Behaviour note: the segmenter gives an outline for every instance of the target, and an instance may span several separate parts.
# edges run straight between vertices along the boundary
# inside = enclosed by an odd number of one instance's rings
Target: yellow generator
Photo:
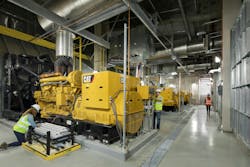
[[[73,119],[79,121],[78,132],[80,131],[89,137],[96,139],[96,138],[106,143],[110,143],[120,138],[123,127],[124,109],[124,104],[123,79],[123,75],[118,73],[107,71],[102,72],[94,73],[87,73],[82,75],[82,87],[81,96],[78,97],[76,101],[73,113]],[[138,132],[142,125],[144,114],[144,108],[143,101],[141,96],[143,89],[138,88],[140,82],[138,78],[127,76],[127,80],[126,103],[126,130],[127,134],[134,134]]]
[[[175,111],[175,110],[177,107],[177,102],[175,97],[176,95],[173,88],[165,88],[161,93],[160,95],[163,97],[163,108],[165,111],[170,110]]]
[[[49,118],[51,117],[60,115],[61,116],[71,116],[73,110],[74,104],[78,96],[80,96],[81,90],[81,78],[82,72],[80,71],[73,71],[67,76],[63,76],[59,74],[48,75],[44,75],[40,76],[40,86],[41,90],[34,93],[34,99],[35,97],[37,103],[41,106],[41,117],[44,118]]]

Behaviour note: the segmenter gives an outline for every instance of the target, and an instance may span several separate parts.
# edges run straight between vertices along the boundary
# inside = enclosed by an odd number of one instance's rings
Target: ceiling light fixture
[[[172,77],[173,76],[177,75],[177,72],[171,72]]]
[[[220,63],[221,61],[221,59],[217,56],[215,56],[215,63]]]

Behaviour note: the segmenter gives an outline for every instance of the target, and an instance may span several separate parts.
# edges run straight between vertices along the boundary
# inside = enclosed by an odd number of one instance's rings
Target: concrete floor
[[[207,167],[205,166],[249,167],[250,163],[250,156],[248,151],[237,140],[232,134],[228,134],[222,133],[217,130],[217,123],[216,116],[213,112],[210,120],[206,120],[205,109],[203,106],[194,106],[195,112],[187,124],[172,144],[169,150],[162,160],[159,166],[183,167],[188,166],[198,166]],[[120,166],[125,167],[140,166],[149,159],[151,158],[156,148],[160,146],[166,139],[171,132],[178,124],[178,123],[185,114],[179,115],[179,113],[175,113],[167,112],[162,115],[161,129],[154,139],[125,162],[114,158],[99,152],[84,148],[52,161],[46,161],[35,155],[19,147],[10,149],[6,151],[0,151],[0,166],[3,167],[11,166],[28,167],[34,166],[39,167],[49,166],[54,167],[71,166],[69,167],[86,166],[91,167],[104,166],[115,167]],[[15,138],[10,127],[0,124],[0,142],[7,141],[13,141]]]

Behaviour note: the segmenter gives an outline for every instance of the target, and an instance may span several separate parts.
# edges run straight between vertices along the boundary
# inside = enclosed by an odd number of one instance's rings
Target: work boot
[[[9,145],[5,142],[4,142],[0,145],[0,149],[2,149],[6,150],[8,146]]]

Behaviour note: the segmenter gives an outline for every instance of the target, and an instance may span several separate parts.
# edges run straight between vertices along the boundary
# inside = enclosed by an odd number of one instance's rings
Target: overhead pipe
[[[182,55],[186,55],[193,52],[205,51],[205,48],[204,43],[195,43],[197,44],[185,45],[184,45],[173,48],[173,52],[178,55],[180,56]],[[148,60],[153,60],[165,58],[169,58],[172,54],[172,50],[170,49],[165,49],[167,50],[162,50],[155,53],[155,55],[150,57]],[[222,42],[221,40],[212,42],[209,43],[210,47],[217,47],[221,46]]]

